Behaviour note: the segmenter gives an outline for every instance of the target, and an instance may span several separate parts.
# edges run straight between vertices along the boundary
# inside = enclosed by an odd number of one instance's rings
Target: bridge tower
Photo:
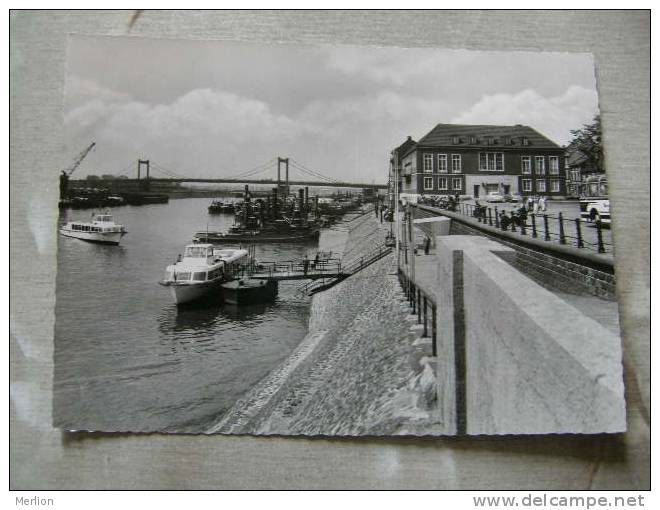
[[[138,183],[138,188],[141,190],[149,190],[150,184],[150,160],[144,160],[138,159],[137,177]],[[143,164],[146,168],[146,177],[144,181],[140,181],[141,175],[141,170]]]
[[[278,174],[277,182],[278,190],[280,187],[281,178],[280,175],[280,166],[283,162],[285,166],[285,184],[283,188],[283,194],[286,198],[289,194],[289,158],[282,158],[278,156],[277,166],[277,170]]]

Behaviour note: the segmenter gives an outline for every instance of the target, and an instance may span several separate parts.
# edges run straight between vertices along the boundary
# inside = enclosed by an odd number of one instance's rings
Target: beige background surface
[[[11,215],[10,252],[10,396],[10,486],[17,489],[40,488],[183,488],[510,488],[567,489],[648,488],[650,484],[650,330],[650,65],[650,16],[648,12],[506,12],[502,11],[286,12],[143,12],[130,28],[131,11],[12,12],[10,27],[10,201]],[[623,332],[628,408],[628,433],[616,436],[564,436],[455,439],[317,439],[198,436],[64,434],[50,427],[51,416],[53,311],[55,295],[58,170],[62,166],[61,105],[68,33],[277,42],[331,43],[371,45],[593,52],[596,63],[613,212],[616,265]]]

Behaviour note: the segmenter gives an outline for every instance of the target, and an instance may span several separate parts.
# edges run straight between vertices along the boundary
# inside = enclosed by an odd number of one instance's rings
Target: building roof
[[[488,146],[505,147],[526,147],[540,149],[562,149],[559,145],[529,126],[521,125],[506,126],[492,125],[437,124],[429,133],[420,139],[417,145],[427,147],[443,147],[447,146],[480,147]],[[523,145],[524,137],[529,141],[528,145]],[[458,137],[459,143],[454,143],[453,137]],[[488,144],[489,136],[493,139],[494,143]],[[506,137],[510,137],[509,144],[505,142]],[[470,141],[473,136],[476,142]]]
[[[396,148],[394,150],[400,160],[406,153],[407,153],[416,146],[417,142],[414,141],[411,136],[408,136],[406,140],[402,144]]]

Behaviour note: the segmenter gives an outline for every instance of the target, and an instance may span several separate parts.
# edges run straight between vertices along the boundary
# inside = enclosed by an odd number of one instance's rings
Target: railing
[[[436,344],[437,332],[437,306],[435,300],[427,294],[409,278],[400,267],[398,270],[398,277],[412,311],[417,317],[417,324],[423,324],[423,337],[431,337],[432,345],[432,355],[437,357],[437,348]]]
[[[318,281],[314,281],[308,282],[299,287],[298,291],[302,293],[309,294],[313,293],[320,288],[336,283],[358,272],[386,256],[392,252],[392,248],[382,245],[370,252],[366,255],[355,259],[345,264],[340,264],[340,270],[336,275],[329,274],[328,276],[332,278],[334,282]]]
[[[526,217],[521,217],[514,211],[507,211],[502,207],[485,205],[481,206],[460,202],[452,212],[475,219],[480,223],[506,231],[517,233],[522,236],[527,236],[549,242],[556,242],[563,245],[571,245],[576,248],[594,251],[603,254],[612,252],[611,236],[605,236],[601,221],[589,222],[579,218],[570,219],[564,217],[562,212],[555,214],[545,212],[540,214],[527,213]]]
[[[304,259],[270,262],[260,262],[254,267],[254,272],[267,275],[272,276],[278,273],[292,273],[301,272],[305,274],[309,272],[317,274],[320,273],[326,273],[329,275],[337,275],[342,273],[342,263],[340,259],[336,258],[329,258],[316,261],[313,259],[304,260]]]

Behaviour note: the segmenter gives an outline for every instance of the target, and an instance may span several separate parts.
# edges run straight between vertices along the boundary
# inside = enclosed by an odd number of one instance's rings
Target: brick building
[[[502,194],[541,195],[560,198],[566,196],[566,180],[563,174],[565,153],[563,148],[530,127],[521,125],[507,126],[439,124],[417,142],[409,138],[392,152],[391,165],[393,175],[398,175],[400,193],[431,195],[455,194],[483,197],[493,190]]]

